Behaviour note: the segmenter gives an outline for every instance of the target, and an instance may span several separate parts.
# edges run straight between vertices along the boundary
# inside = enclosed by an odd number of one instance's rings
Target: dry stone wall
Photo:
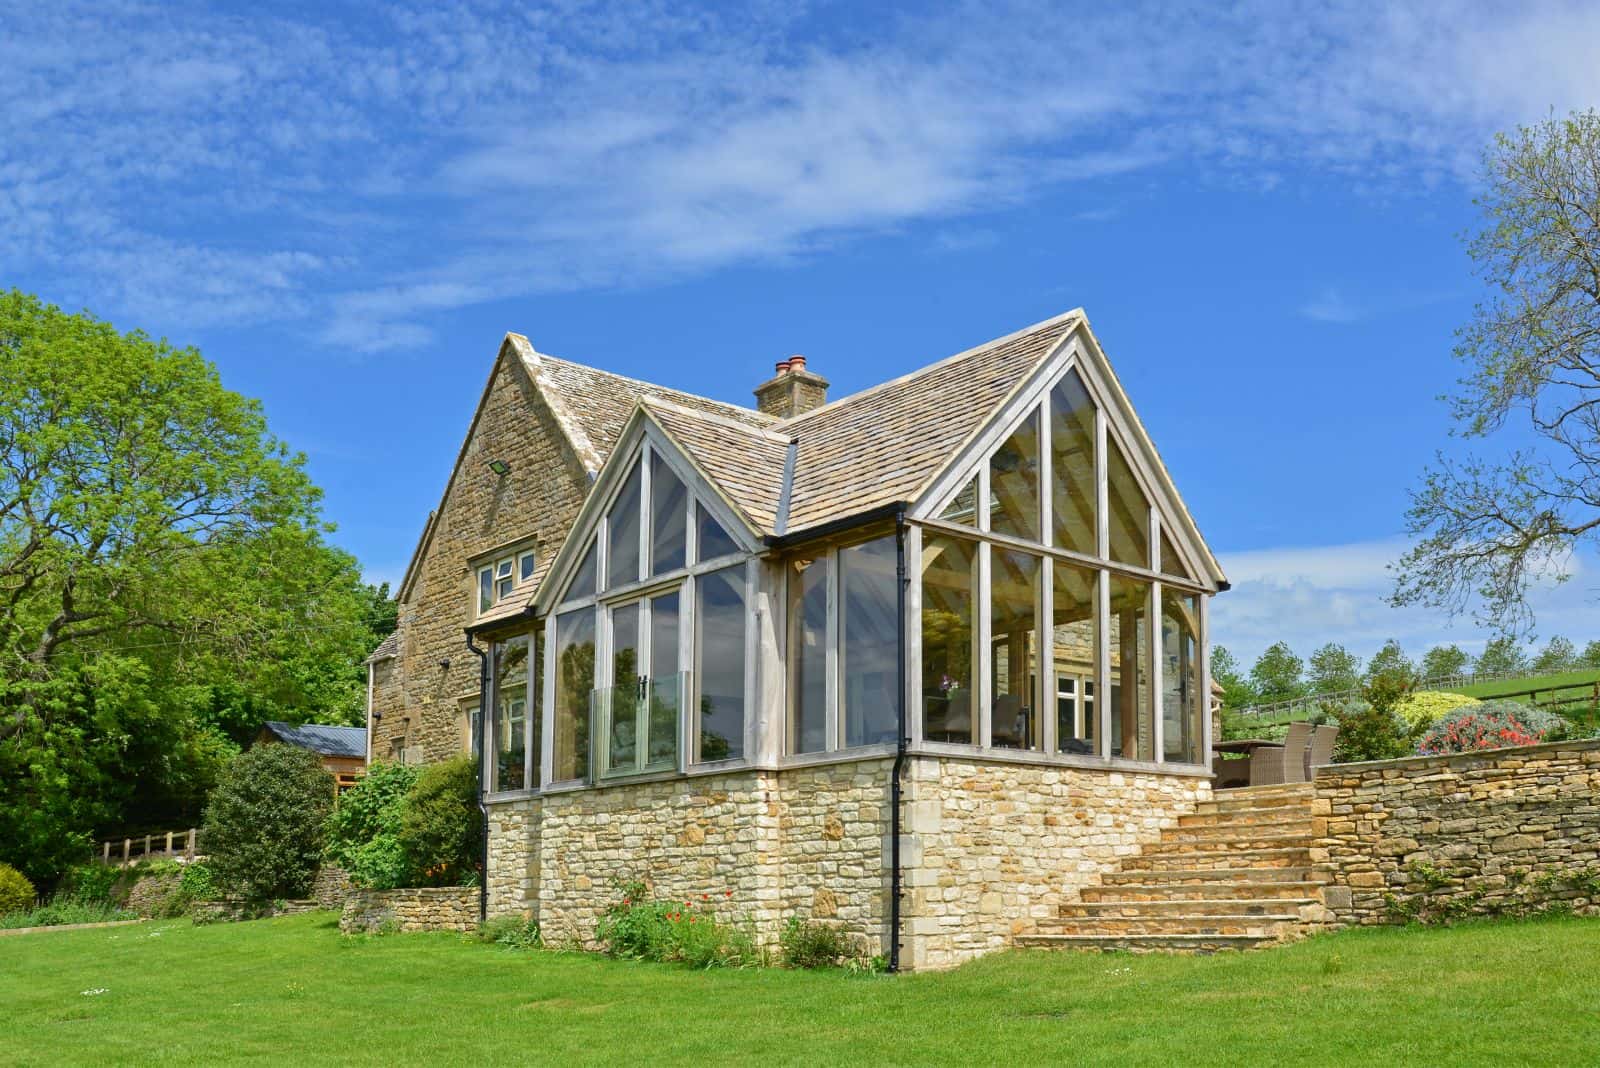
[[[1313,859],[1325,877],[1324,900],[1336,924],[1383,924],[1475,914],[1518,913],[1552,906],[1600,912],[1600,741],[1564,742],[1469,754],[1333,766],[1318,770],[1315,783]]]
[[[346,900],[340,922],[340,931],[345,934],[376,932],[406,932],[436,930],[468,931],[476,928],[478,922],[479,892],[478,887],[447,887],[382,890],[354,889]]]
[[[517,915],[531,918],[537,914],[540,882],[540,833],[539,816],[543,802],[538,797],[490,805],[489,816],[490,847],[487,866],[488,910],[490,916]]]
[[[924,757],[911,762],[902,847],[906,889],[903,958],[912,969],[945,968],[1007,945],[1038,920],[1055,915],[1060,903],[1077,900],[1081,887],[1098,884],[1102,874],[1149,843],[1210,795],[1210,780],[1200,777]]]

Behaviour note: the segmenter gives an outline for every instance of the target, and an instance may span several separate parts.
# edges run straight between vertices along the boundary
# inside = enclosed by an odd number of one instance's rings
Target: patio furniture
[[[1250,785],[1255,786],[1303,782],[1307,781],[1306,764],[1312,725],[1308,723],[1291,723],[1282,747],[1261,746],[1251,750]]]
[[[1306,760],[1307,780],[1314,778],[1315,768],[1332,763],[1335,743],[1339,730],[1335,724],[1314,727]]]

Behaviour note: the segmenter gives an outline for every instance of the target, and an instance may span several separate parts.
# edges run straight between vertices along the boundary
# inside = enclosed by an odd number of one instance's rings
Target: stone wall
[[[386,890],[354,889],[346,900],[340,922],[340,931],[345,934],[394,931],[403,932],[436,930],[467,931],[475,929],[478,923],[479,891],[477,887],[448,887],[444,888],[413,888]]]
[[[1059,904],[1077,900],[1081,887],[1098,884],[1101,874],[1154,840],[1210,795],[1210,780],[1200,777],[979,761],[954,758],[912,760],[903,819],[902,859],[906,889],[902,960],[910,969],[945,968],[1007,945],[1039,919],[1055,915]]]
[[[540,858],[539,816],[543,801],[537,797],[490,805],[489,811],[489,853],[487,863],[488,907],[490,916],[507,915],[535,916],[538,909]]]
[[[337,865],[325,863],[318,869],[311,888],[311,897],[317,904],[319,908],[331,910],[341,908],[350,892],[354,889],[354,885],[346,871]]]
[[[468,561],[493,549],[526,539],[536,539],[538,559],[535,581],[542,578],[588,490],[588,478],[553,415],[509,346],[496,364],[491,383],[412,580],[399,607],[398,656],[373,675],[373,709],[382,717],[370,725],[373,760],[395,760],[402,749],[429,762],[446,759],[461,751],[466,741],[462,711],[476,702],[479,664],[464,646],[463,629],[474,619],[474,587]],[[498,477],[486,464],[496,458],[509,464],[508,474]]]
[[[1524,911],[1555,905],[1600,912],[1600,741],[1562,742],[1469,754],[1332,766],[1320,769],[1315,779],[1313,857],[1327,880],[1323,899],[1338,924],[1377,924]]]

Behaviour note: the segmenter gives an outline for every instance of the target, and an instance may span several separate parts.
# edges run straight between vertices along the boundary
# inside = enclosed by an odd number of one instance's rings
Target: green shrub
[[[327,857],[345,870],[357,885],[380,889],[389,889],[406,885],[410,873],[399,839],[406,797],[418,778],[418,768],[406,765],[380,762],[372,765],[361,781],[340,796],[327,821]]]
[[[73,866],[66,871],[61,887],[77,900],[115,902],[119,883],[122,879],[124,869],[101,863],[90,862]]]
[[[1366,700],[1353,700],[1325,707],[1339,728],[1335,748],[1335,762],[1343,763],[1389,759],[1410,755],[1412,751],[1411,735],[1404,722],[1390,710],[1378,707]]]
[[[703,894],[701,902],[651,899],[648,887],[642,882],[625,883],[621,900],[609,907],[597,926],[597,936],[610,955],[620,958],[682,963],[696,968],[754,966],[765,962],[748,934],[717,919],[709,905],[709,898]]]
[[[780,935],[780,951],[785,964],[798,968],[818,968],[838,965],[848,958],[859,956],[853,949],[850,938],[838,927],[813,920],[809,921],[792,916],[786,923]]]
[[[136,914],[106,902],[79,899],[70,894],[57,893],[47,903],[24,910],[0,914],[0,929],[14,929],[39,926],[55,926],[137,919]]]
[[[399,840],[407,865],[419,886],[452,886],[474,881],[479,866],[482,816],[477,807],[475,766],[471,756],[465,756],[425,767],[406,796],[402,807]]]
[[[503,915],[492,918],[477,928],[474,936],[480,941],[520,949],[537,949],[542,945],[539,925],[537,920],[516,915]]]
[[[1394,711],[1413,733],[1420,733],[1447,714],[1463,706],[1479,704],[1479,700],[1461,694],[1439,691],[1415,691],[1402,697],[1395,703]]]
[[[1440,755],[1535,744],[1544,741],[1565,728],[1565,722],[1553,714],[1508,700],[1496,700],[1462,708],[1438,721],[1424,733],[1417,746],[1417,752],[1423,755]]]
[[[334,781],[312,752],[287,745],[262,743],[242,753],[231,761],[208,800],[205,821],[205,843],[215,881],[225,891],[255,905],[276,899],[302,897],[308,892],[321,858],[326,818],[333,801]]]
[[[0,916],[30,909],[34,906],[36,899],[35,887],[23,874],[8,864],[0,863]]]
[[[213,900],[218,896],[214,875],[210,867],[204,862],[194,862],[184,867],[181,878],[181,889],[190,902],[196,902]]]

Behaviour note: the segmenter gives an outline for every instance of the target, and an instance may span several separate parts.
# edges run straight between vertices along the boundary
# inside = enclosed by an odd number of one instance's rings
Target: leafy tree
[[[1580,657],[1580,666],[1591,669],[1600,669],[1600,640],[1593,640],[1586,645]]]
[[[230,763],[208,801],[205,820],[205,845],[214,877],[224,890],[258,906],[277,899],[302,897],[309,890],[322,855],[326,815],[332,806],[335,782],[314,753],[290,745],[262,743],[242,753]]]
[[[1268,647],[1251,667],[1250,678],[1262,702],[1272,702],[1301,696],[1305,691],[1303,676],[1304,665],[1285,642],[1279,641]]]
[[[1493,292],[1459,333],[1455,354],[1467,367],[1451,406],[1462,437],[1481,440],[1509,426],[1527,443],[1497,457],[1439,457],[1413,495],[1406,519],[1415,543],[1399,562],[1393,603],[1430,605],[1457,615],[1472,606],[1483,621],[1508,634],[1525,634],[1534,621],[1525,596],[1535,578],[1567,578],[1572,551],[1600,540],[1600,113],[1590,109],[1499,135],[1484,158],[1483,229],[1468,244],[1469,254]]]
[[[1365,675],[1368,686],[1385,680],[1403,691],[1410,688],[1416,678],[1416,668],[1405,654],[1399,642],[1390,638],[1368,664]]]
[[[358,885],[387,889],[408,885],[412,874],[400,837],[407,798],[418,777],[418,767],[395,763],[374,763],[361,781],[341,795],[327,822],[327,853],[329,858],[346,870]]]
[[[1578,665],[1579,657],[1575,646],[1570,640],[1560,636],[1553,636],[1533,661],[1532,668],[1534,673],[1540,675],[1550,675],[1564,673],[1575,669]]]
[[[1471,662],[1471,657],[1456,644],[1433,646],[1424,656],[1420,666],[1420,673],[1424,679],[1437,679],[1461,675],[1467,673]]]
[[[1360,683],[1360,659],[1336,643],[1330,642],[1315,651],[1309,659],[1309,681],[1312,692],[1319,694],[1325,694],[1356,689]]]
[[[1212,680],[1223,687],[1223,703],[1225,708],[1232,709],[1247,707],[1255,703],[1257,699],[1255,688],[1231,652],[1223,646],[1214,646],[1211,653],[1210,668]]]
[[[1481,674],[1499,676],[1513,676],[1524,673],[1528,670],[1528,657],[1515,638],[1509,635],[1503,635],[1488,642],[1477,660],[1477,671]]]
[[[156,830],[197,820],[203,798],[229,757],[265,718],[323,717],[356,723],[364,699],[361,662],[389,625],[386,591],[363,586],[354,558],[326,544],[317,491],[297,457],[268,433],[259,405],[223,388],[215,369],[193,349],[180,349],[12,291],[0,293],[0,858],[48,882],[97,835],[115,829]]]

